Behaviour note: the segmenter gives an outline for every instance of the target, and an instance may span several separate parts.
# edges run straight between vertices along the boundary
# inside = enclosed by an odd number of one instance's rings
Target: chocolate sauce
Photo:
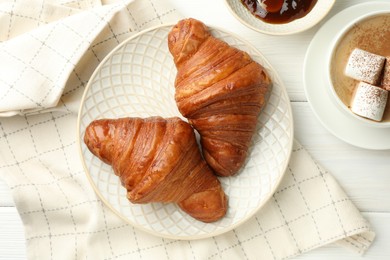
[[[281,24],[288,23],[292,21],[303,17],[309,13],[316,4],[318,0],[241,0],[241,3],[255,16],[265,22],[275,24]]]

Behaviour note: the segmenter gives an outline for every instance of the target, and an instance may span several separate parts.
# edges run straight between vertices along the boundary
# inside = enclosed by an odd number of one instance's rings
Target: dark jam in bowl
[[[303,17],[307,15],[314,7],[318,0],[257,0],[241,0],[241,3],[255,16],[261,20],[268,23],[277,24],[281,24],[288,23],[292,21]],[[262,4],[258,3],[261,2]]]

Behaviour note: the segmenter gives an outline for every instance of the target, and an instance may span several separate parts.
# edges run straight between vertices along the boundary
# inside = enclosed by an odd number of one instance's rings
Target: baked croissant
[[[91,152],[106,163],[111,165],[115,173],[120,179],[122,184],[127,190],[127,198],[133,203],[164,202],[177,202],[180,208],[196,219],[206,222],[213,222],[224,216],[227,209],[227,199],[218,180],[201,156],[192,127],[187,123],[178,118],[164,119],[160,117],[152,117],[147,119],[135,118],[105,119],[92,121],[85,131],[84,141]]]
[[[173,27],[168,36],[168,47],[173,57],[177,70],[177,74],[175,82],[175,99],[180,112],[200,134],[203,154],[207,162],[214,170],[218,174],[222,176],[229,176],[237,173],[245,161],[250,143],[256,127],[258,115],[266,103],[271,87],[271,81],[264,68],[253,60],[247,53],[243,52],[212,36],[206,26],[200,21],[193,19],[186,19],[180,21]]]

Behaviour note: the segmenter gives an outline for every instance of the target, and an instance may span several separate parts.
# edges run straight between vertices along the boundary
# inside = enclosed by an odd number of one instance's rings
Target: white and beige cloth
[[[0,114],[0,176],[9,185],[19,213],[24,224],[28,259],[264,259],[285,259],[330,243],[336,242],[362,253],[370,246],[374,237],[369,225],[330,174],[310,158],[304,148],[295,143],[290,163],[283,181],[269,201],[253,218],[230,232],[206,239],[186,241],[171,240],[153,236],[130,226],[114,214],[97,198],[89,184],[80,162],[76,141],[76,122],[79,103],[86,83],[98,64],[113,47],[134,33],[155,25],[179,20],[179,14],[164,0],[103,1],[93,0],[76,1],[66,0],[0,0]]]

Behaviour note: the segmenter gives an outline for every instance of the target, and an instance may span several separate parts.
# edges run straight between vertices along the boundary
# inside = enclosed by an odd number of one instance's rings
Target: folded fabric
[[[17,114],[30,114],[36,112],[58,110],[61,95],[76,88],[82,88],[97,65],[110,49],[132,34],[150,26],[158,24],[173,17],[173,10],[165,7],[163,3],[147,3],[152,6],[142,7],[130,0],[124,1],[119,1],[115,4],[101,5],[100,1],[92,1],[43,1],[15,1],[12,5],[7,2],[0,4],[1,13],[6,24],[2,23],[3,28],[7,28],[1,36],[0,51],[2,58],[0,62],[1,73],[0,82],[0,116],[11,116]],[[126,7],[135,5],[139,6],[131,10]],[[75,7],[87,9],[88,11],[77,9]],[[148,13],[155,15],[150,17]]]
[[[216,259],[284,259],[333,242],[350,247],[362,254],[373,241],[374,235],[369,225],[330,174],[314,161],[296,141],[287,171],[277,190],[264,207],[250,220],[231,231],[216,237],[187,241],[171,240],[153,236],[137,229],[126,223],[107,208],[97,197],[87,181],[77,150],[76,137],[76,124],[78,107],[85,85],[95,68],[108,52],[131,34],[154,25],[177,21],[180,15],[164,1],[152,0],[119,1],[103,5],[98,1],[70,1],[18,0],[14,1],[0,1],[0,20],[6,30],[1,31],[0,92],[0,103],[2,115],[25,114],[21,116],[0,118],[0,177],[4,179],[10,188],[25,229],[28,259]]]

